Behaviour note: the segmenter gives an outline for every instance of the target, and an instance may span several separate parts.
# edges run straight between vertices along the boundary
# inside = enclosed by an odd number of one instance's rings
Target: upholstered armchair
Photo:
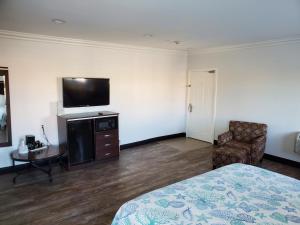
[[[229,126],[229,131],[226,132],[218,136],[218,146],[221,146],[237,150],[240,149],[246,150],[247,154],[247,159],[245,159],[246,163],[252,164],[256,164],[262,160],[264,154],[266,142],[267,129],[267,125],[265,124],[254,123],[237,121],[230,121]]]

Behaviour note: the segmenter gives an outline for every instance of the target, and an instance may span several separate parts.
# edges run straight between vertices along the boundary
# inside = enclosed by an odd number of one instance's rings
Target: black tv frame
[[[63,77],[62,80],[62,91],[63,107],[66,108],[70,108],[85,107],[89,107],[102,106],[109,105],[110,103],[110,79],[108,78],[99,78],[81,77]],[[104,104],[66,104],[65,99],[65,81],[68,80],[74,80],[79,79],[96,80],[107,80],[108,84],[107,91],[107,98],[108,98],[106,103]]]

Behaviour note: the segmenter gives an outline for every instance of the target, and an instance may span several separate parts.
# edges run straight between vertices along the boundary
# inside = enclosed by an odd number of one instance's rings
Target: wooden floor
[[[178,138],[166,141],[154,143],[122,151],[119,160],[91,164],[83,168],[66,172],[57,167],[54,172],[54,183],[48,183],[47,177],[40,173],[33,171],[17,180],[17,184],[13,185],[11,180],[14,174],[0,175],[0,225],[18,224],[27,225],[48,225],[59,224],[63,225],[92,224],[110,224],[113,217],[118,208],[125,202],[141,194],[211,170],[211,153],[213,146],[192,139]],[[264,160],[262,167],[300,179],[300,169],[291,167],[270,161]]]

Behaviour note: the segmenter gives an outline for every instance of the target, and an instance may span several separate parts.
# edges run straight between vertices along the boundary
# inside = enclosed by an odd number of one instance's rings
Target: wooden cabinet
[[[119,141],[118,130],[116,129],[114,130],[113,130],[98,132],[95,133],[95,143],[96,149],[95,156],[97,160],[99,160],[107,158],[114,157],[119,155]]]
[[[97,113],[93,113],[73,114],[58,116],[58,125],[59,141],[60,147],[64,149],[68,154],[68,165],[73,166],[87,162],[115,157],[119,157],[119,140],[118,117],[118,113],[108,112],[101,112]]]

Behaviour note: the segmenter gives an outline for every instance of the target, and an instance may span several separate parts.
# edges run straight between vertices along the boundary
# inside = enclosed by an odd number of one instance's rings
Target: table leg
[[[52,177],[52,173],[51,160],[48,160],[48,163],[49,169],[47,170],[43,168],[32,162],[30,162],[31,166],[47,174],[49,178],[49,182],[52,182],[53,181]]]
[[[21,175],[25,173],[26,172],[21,172],[24,170],[21,170],[17,169],[15,162],[15,160],[12,160],[13,164],[13,169],[16,174],[13,178],[13,184],[16,184],[16,178]],[[31,163],[29,163],[28,167],[27,165],[27,170],[29,171],[31,167]]]
[[[52,182],[53,181],[52,176],[52,169],[51,165],[52,167],[51,162],[52,164],[51,159],[49,159],[48,161],[49,171],[48,169],[49,182]]]
[[[16,174],[13,178],[13,184],[16,184],[16,178],[21,175],[23,174],[21,170],[17,169],[15,162],[15,160],[12,160],[13,164],[13,169]]]
[[[64,170],[68,171],[69,170],[67,165],[66,164],[64,160],[64,156],[60,156],[58,160],[59,160],[59,165],[61,169],[61,171],[65,171]]]
[[[15,161],[16,160],[12,160],[13,166],[13,171],[18,174],[14,176],[13,179],[13,184],[17,183],[16,182],[17,175],[18,177],[19,175],[16,170]]]

